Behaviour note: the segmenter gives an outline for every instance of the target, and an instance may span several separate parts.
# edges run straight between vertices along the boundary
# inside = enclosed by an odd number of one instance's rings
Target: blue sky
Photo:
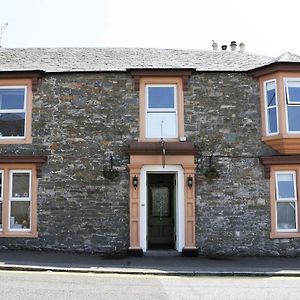
[[[0,0],[0,24],[8,22],[8,26],[3,36],[2,47],[148,47],[171,48],[211,49],[212,40],[216,40],[220,44],[229,44],[233,40],[246,43],[246,51],[273,56],[277,56],[287,51],[300,55],[300,41],[298,37],[300,1],[296,0],[275,1],[265,0],[253,0],[249,1],[235,0],[180,0],[154,0],[148,1],[138,0]]]

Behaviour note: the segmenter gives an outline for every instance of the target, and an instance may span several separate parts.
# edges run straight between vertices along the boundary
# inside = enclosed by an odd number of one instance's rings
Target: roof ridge
[[[190,48],[177,48],[143,47],[107,47],[103,46],[105,47],[22,47],[11,47],[13,48],[6,47],[2,47],[1,46],[0,51],[6,50],[10,51],[11,50],[89,50],[87,49],[94,50],[140,50],[171,51],[178,51],[197,52],[218,53],[231,54],[252,55],[272,58],[269,56],[251,52],[245,52],[225,50],[202,49]]]
[[[32,69],[48,72],[70,72],[81,71],[85,72],[114,71],[124,71],[131,68],[147,69],[166,68],[192,68],[198,71],[213,71],[244,72],[269,63],[273,58],[266,56],[245,52],[234,51],[185,49],[143,48],[101,47],[80,47],[50,48],[0,48],[0,71],[18,71]]]

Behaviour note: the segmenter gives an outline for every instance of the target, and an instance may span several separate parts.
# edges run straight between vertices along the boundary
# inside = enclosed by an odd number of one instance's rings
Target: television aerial
[[[0,49],[2,46],[2,39],[5,31],[8,25],[7,21],[6,23],[1,24],[0,31]]]

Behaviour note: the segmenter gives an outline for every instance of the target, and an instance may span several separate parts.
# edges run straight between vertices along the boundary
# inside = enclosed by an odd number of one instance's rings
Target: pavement
[[[166,253],[162,254],[161,252],[153,253],[149,256],[138,257],[126,256],[104,257],[98,254],[49,252],[45,251],[9,250],[0,250],[0,270],[37,271],[68,272],[91,273],[133,274],[148,275],[207,276],[283,276],[300,277],[300,257],[193,257],[184,257]]]

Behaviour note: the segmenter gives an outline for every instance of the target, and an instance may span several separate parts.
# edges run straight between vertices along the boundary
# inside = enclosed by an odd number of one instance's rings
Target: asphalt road
[[[128,300],[135,299],[153,299],[157,300],[162,299],[187,299],[191,300],[196,299],[239,299],[259,299],[282,300],[289,299],[293,300],[300,299],[300,278],[282,277],[273,277],[269,278],[255,277],[181,277],[161,276],[97,274],[62,273],[52,272],[30,272],[0,271],[0,299],[11,300],[28,299],[36,299],[40,300],[49,299],[54,299],[58,300],[65,299],[90,299],[124,299]]]

